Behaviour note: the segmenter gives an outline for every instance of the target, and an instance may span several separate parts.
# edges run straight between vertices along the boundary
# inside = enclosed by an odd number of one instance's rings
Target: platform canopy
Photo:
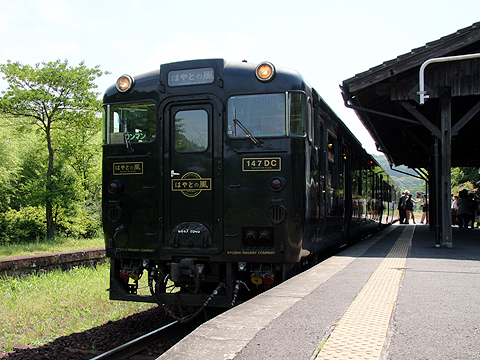
[[[341,87],[346,106],[354,109],[358,116],[373,138],[379,151],[383,152],[392,165],[405,165],[411,168],[430,168],[435,155],[434,146],[444,135],[451,139],[451,147],[445,151],[451,151],[451,166],[456,167],[470,166],[480,168],[480,22],[441,38],[368,70],[344,81]],[[427,98],[424,105],[420,105],[419,86],[421,76],[420,69],[426,61],[439,58],[446,58],[423,66],[424,82]],[[461,55],[473,55],[466,58],[445,59]],[[445,115],[452,117],[443,119],[448,126],[442,129],[442,119]],[[442,97],[448,99],[442,104]]]

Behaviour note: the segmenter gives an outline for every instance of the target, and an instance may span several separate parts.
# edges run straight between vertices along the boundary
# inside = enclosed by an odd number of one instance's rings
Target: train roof
[[[227,95],[266,92],[280,92],[298,90],[309,93],[313,90],[298,71],[282,67],[275,67],[275,78],[268,82],[260,82],[255,75],[255,70],[258,64],[243,62],[232,62],[221,59],[202,59],[198,60],[191,60],[162,64],[159,69],[132,77],[135,83],[129,92],[128,100],[152,99],[159,100],[159,95],[153,93],[159,91],[164,97],[174,93],[176,95],[200,93],[222,93]],[[214,70],[215,75],[213,81],[203,84],[193,84],[185,86],[174,86],[168,79],[169,74],[180,74],[184,71],[197,71],[210,68]],[[104,103],[122,101],[124,95],[117,90],[116,85],[111,85],[104,94]]]

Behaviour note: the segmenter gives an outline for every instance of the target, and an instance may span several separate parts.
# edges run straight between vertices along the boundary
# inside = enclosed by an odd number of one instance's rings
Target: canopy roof
[[[480,21],[468,27],[434,41],[343,81],[342,92],[346,106],[355,109],[356,113],[375,141],[379,151],[384,152],[390,163],[398,166],[403,164],[411,168],[428,168],[432,162],[435,139],[441,137],[440,127],[441,115],[441,96],[451,96],[451,126],[452,130],[451,147],[452,166],[467,166],[480,167]],[[461,60],[433,63],[424,68],[425,89],[430,97],[423,105],[419,105],[419,74],[422,64],[429,59],[455,56],[478,53],[479,57]]]

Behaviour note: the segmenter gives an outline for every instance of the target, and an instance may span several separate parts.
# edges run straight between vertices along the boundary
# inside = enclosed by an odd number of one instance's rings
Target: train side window
[[[156,134],[156,112],[154,103],[133,103],[131,104],[112,105],[105,107],[107,127],[107,143],[113,144],[117,143],[134,142],[147,142],[155,140]]]
[[[312,99],[310,98],[308,98],[307,105],[307,128],[308,138],[310,142],[310,143],[314,143],[314,127],[312,115],[313,110],[312,107]]]
[[[180,152],[198,152],[205,151],[208,147],[208,114],[206,110],[198,109],[200,110],[186,110],[178,111],[175,115],[175,132],[174,136],[175,144],[175,149]]]
[[[289,106],[289,113],[287,118],[289,122],[289,135],[304,135],[305,131],[307,116],[307,108],[306,97],[304,93],[300,92],[288,92]]]
[[[336,143],[336,139],[330,134],[328,134],[328,152],[327,150],[328,161],[332,163],[335,163],[335,155]]]

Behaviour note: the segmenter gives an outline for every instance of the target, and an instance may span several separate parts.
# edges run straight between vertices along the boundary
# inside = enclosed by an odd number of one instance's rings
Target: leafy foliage
[[[81,208],[85,212],[86,201],[98,201],[99,185],[94,183],[100,179],[99,172],[100,147],[98,141],[101,128],[99,94],[91,90],[98,86],[93,81],[104,74],[97,66],[88,69],[83,61],[76,67],[69,66],[68,60],[37,63],[34,67],[9,60],[6,64],[0,64],[0,69],[8,83],[7,90],[2,92],[0,100],[0,111],[9,118],[2,118],[2,123],[11,125],[18,134],[30,134],[36,128],[34,142],[43,146],[22,148],[21,154],[16,160],[20,167],[0,178],[0,189],[4,189],[12,195],[3,199],[8,206],[19,209],[23,206],[44,206],[47,225],[47,238],[53,238],[58,224],[62,216],[74,217]],[[31,156],[23,156],[24,152],[29,152]]]
[[[10,207],[12,202],[16,195],[17,185],[16,187],[15,174],[19,171],[20,162],[17,150],[19,145],[20,145],[18,139],[12,134],[14,127],[4,118],[0,117],[0,130],[3,134],[0,138],[0,159],[3,159],[0,162],[0,212],[4,212]]]
[[[480,169],[467,167],[462,167],[460,168],[453,168],[452,171],[451,176],[452,194],[458,194],[461,189],[466,189],[470,192],[477,192],[480,184]]]
[[[5,245],[14,242],[18,242],[23,243],[35,241],[46,236],[46,231],[45,212],[43,208],[39,207],[24,207],[19,210],[11,209],[4,213],[0,214],[0,245]]]

